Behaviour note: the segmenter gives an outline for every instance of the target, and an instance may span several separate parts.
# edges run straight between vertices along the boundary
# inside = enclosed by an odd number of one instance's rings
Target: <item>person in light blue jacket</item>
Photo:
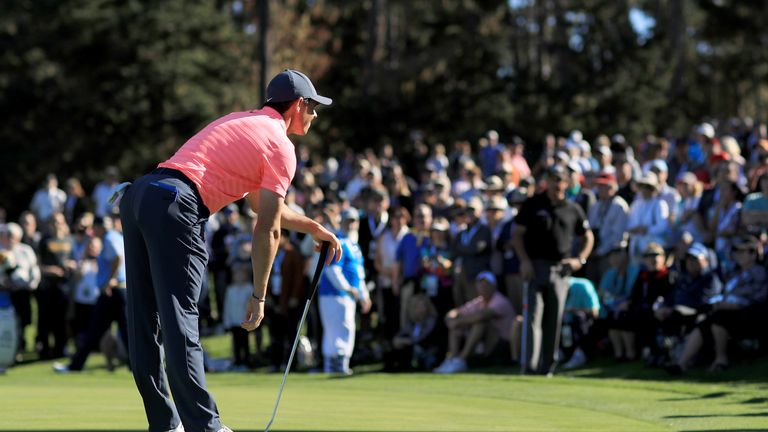
[[[338,234],[342,247],[342,258],[325,269],[321,279],[319,289],[319,304],[321,321],[323,326],[322,350],[324,361],[324,373],[339,373],[347,375],[352,373],[349,364],[354,347],[356,327],[355,323],[356,301],[360,301],[364,313],[370,310],[371,302],[365,281],[364,260],[357,239],[359,224],[359,212],[353,207],[342,212],[341,230]]]

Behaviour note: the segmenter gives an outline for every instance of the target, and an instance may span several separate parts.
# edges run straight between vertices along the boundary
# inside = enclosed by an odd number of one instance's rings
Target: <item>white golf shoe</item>
[[[585,353],[580,349],[576,349],[567,363],[563,365],[563,369],[568,370],[579,368],[585,364],[587,360]]]

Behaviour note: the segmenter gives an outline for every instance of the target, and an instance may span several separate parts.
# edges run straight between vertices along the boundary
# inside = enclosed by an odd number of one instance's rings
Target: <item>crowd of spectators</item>
[[[475,142],[455,141],[449,148],[415,133],[405,152],[392,145],[321,159],[299,145],[296,179],[285,200],[290,207],[317,220],[339,234],[350,258],[325,270],[317,304],[310,315],[305,353],[317,351],[316,364],[327,372],[350,373],[349,363],[383,362],[385,370],[433,370],[438,373],[455,373],[477,364],[526,364],[526,282],[514,241],[518,212],[533,196],[544,194],[553,173],[568,184],[564,196],[579,207],[595,241],[585,265],[568,275],[569,292],[564,307],[558,311],[557,363],[566,368],[581,367],[593,355],[612,356],[617,362],[642,361],[680,375],[694,365],[708,363],[712,372],[727,369],[734,353],[751,355],[765,341],[768,316],[768,283],[764,253],[768,244],[768,139],[765,128],[736,120],[719,124],[701,123],[683,137],[647,136],[633,143],[621,135],[601,135],[588,142],[578,130],[528,145],[518,136],[503,142],[496,131],[489,131]],[[114,298],[105,309],[111,313],[94,319],[97,303],[126,287],[115,266],[119,217],[108,200],[120,174],[112,167],[89,196],[76,178],[66,181],[66,191],[59,189],[56,176],[49,175],[17,222],[0,220],[0,290],[10,298],[20,327],[19,358],[35,350],[42,359],[75,354],[78,369],[100,335],[113,320],[121,323]],[[253,338],[239,327],[252,286],[250,239],[257,214],[238,202],[213,215],[206,226],[210,276],[199,303],[201,333],[205,335],[231,333],[235,370],[265,366],[275,371],[285,367],[317,255],[312,239],[284,231],[270,280],[265,323]],[[32,301],[37,303],[36,338],[32,346],[21,336],[32,321]],[[574,240],[572,257],[584,246]]]

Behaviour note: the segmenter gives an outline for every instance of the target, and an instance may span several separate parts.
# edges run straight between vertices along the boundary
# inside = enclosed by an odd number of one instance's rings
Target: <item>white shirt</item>
[[[222,322],[226,329],[235,327],[239,327],[246,317],[248,301],[253,292],[253,285],[249,283],[243,283],[241,284],[234,284],[227,287],[225,295]]]
[[[114,189],[117,184],[113,185],[110,185],[102,181],[95,186],[92,196],[94,203],[95,216],[104,217],[110,213],[111,206],[108,201],[112,194]]]
[[[66,193],[60,189],[49,189],[45,188],[37,191],[34,195],[29,208],[34,212],[38,219],[39,223],[43,223],[48,220],[53,213],[63,211],[64,205],[66,201]]]

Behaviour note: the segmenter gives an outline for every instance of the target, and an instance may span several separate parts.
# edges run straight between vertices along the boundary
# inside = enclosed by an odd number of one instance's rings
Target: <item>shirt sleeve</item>
[[[296,157],[293,150],[293,146],[289,142],[281,144],[279,150],[270,155],[264,154],[261,188],[269,190],[284,198],[295,174],[296,168]]]
[[[579,205],[574,204],[573,207],[577,215],[575,224],[574,229],[575,234],[580,236],[585,234],[590,228],[589,223],[582,209]]]
[[[519,212],[515,218],[516,225],[520,225],[528,227],[530,224],[532,216],[532,210],[533,212],[531,201],[534,199],[527,199],[523,204]]]

